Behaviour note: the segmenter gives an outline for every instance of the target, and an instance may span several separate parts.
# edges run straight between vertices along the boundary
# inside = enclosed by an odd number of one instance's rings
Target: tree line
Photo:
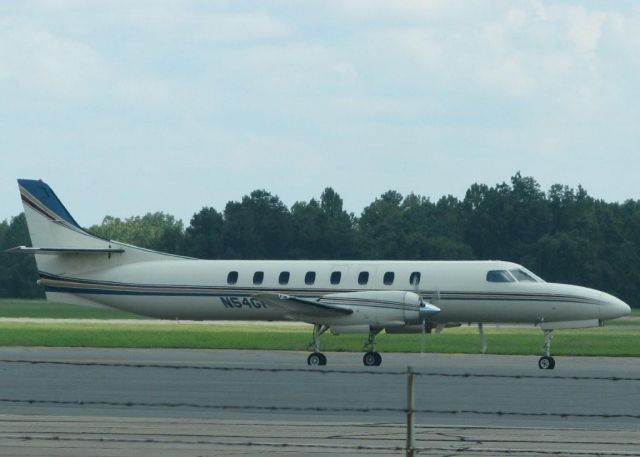
[[[470,186],[463,199],[445,195],[436,201],[416,194],[402,195],[392,189],[378,197],[357,216],[344,210],[342,198],[332,188],[326,188],[319,199],[295,203],[289,208],[276,196],[264,190],[255,190],[238,201],[228,202],[222,212],[207,206],[193,215],[188,227],[171,215],[159,212],[123,219],[107,215],[100,224],[88,228],[96,235],[160,251],[207,259],[327,259],[430,260],[495,259],[519,262],[548,281],[584,285],[612,293],[633,306],[640,306],[640,200],[628,200],[623,203],[612,203],[593,198],[580,186],[576,189],[556,183],[545,193],[534,178],[517,173],[509,182],[491,186],[476,183]],[[37,272],[32,256],[0,253],[0,297],[38,297],[44,294],[35,284]],[[0,223],[0,249],[30,244],[23,214]]]

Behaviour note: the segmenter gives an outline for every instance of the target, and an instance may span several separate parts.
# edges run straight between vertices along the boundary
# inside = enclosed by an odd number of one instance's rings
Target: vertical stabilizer
[[[20,179],[18,181],[29,233],[33,249],[40,272],[56,274],[73,272],[92,271],[124,264],[152,260],[171,260],[177,257],[101,238],[88,232],[79,225],[54,192],[44,181]],[[115,257],[110,254],[117,252],[121,253]]]
[[[31,241],[34,247],[49,248],[107,248],[108,242],[92,235],[82,229],[49,186],[44,181],[20,179],[18,181]]]

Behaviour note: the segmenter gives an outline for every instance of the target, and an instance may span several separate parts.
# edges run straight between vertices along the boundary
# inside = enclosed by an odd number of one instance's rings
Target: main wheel
[[[315,353],[311,353],[308,357],[307,362],[309,366],[321,366],[326,365],[326,360],[327,362],[326,356],[324,356],[324,354],[317,352],[313,352]]]
[[[544,356],[539,359],[538,364],[539,368],[542,369],[547,369],[551,370],[554,369],[555,365],[555,361],[553,357],[549,356]]]
[[[379,365],[381,361],[381,357],[375,352],[368,352],[364,354],[363,358],[363,362],[365,366],[375,366]]]
[[[321,353],[319,353],[320,359],[321,357],[320,364],[321,366],[325,366],[327,363],[327,359],[325,355]]]
[[[376,361],[375,366],[380,366],[382,361],[382,357],[379,352],[374,352],[375,358],[376,356]]]

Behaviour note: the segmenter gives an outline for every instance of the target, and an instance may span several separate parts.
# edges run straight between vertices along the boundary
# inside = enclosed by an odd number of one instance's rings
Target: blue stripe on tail
[[[47,208],[52,212],[55,213],[58,218],[78,228],[81,228],[52,190],[47,184],[40,180],[36,180],[18,179],[19,185],[40,202],[39,203]]]

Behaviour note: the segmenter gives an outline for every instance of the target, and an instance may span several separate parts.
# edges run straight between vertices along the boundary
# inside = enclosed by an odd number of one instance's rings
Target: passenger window
[[[227,282],[229,285],[233,285],[237,283],[238,277],[238,272],[236,271],[231,271],[230,273],[229,271],[227,278]]]
[[[331,273],[330,280],[331,284],[336,285],[340,283],[341,279],[341,272],[339,271],[335,271]]]
[[[279,284],[284,285],[288,284],[290,276],[290,272],[286,271],[284,271],[280,273],[279,278]]]
[[[359,273],[358,280],[358,284],[361,285],[365,285],[368,283],[369,277],[369,272],[365,271],[363,271]]]
[[[394,281],[395,273],[393,272],[386,272],[383,277],[383,281],[385,285],[392,285]]]
[[[316,272],[312,271],[310,271],[305,274],[305,284],[310,285],[314,284],[316,277]]]
[[[258,271],[254,273],[253,277],[253,281],[254,285],[258,285],[262,284],[264,277],[264,272],[262,271]]]
[[[419,272],[413,272],[410,274],[410,278],[409,281],[412,286],[418,286],[420,283],[421,277],[421,273]]]
[[[487,273],[486,278],[487,282],[515,282],[512,276],[505,270],[492,270]]]

